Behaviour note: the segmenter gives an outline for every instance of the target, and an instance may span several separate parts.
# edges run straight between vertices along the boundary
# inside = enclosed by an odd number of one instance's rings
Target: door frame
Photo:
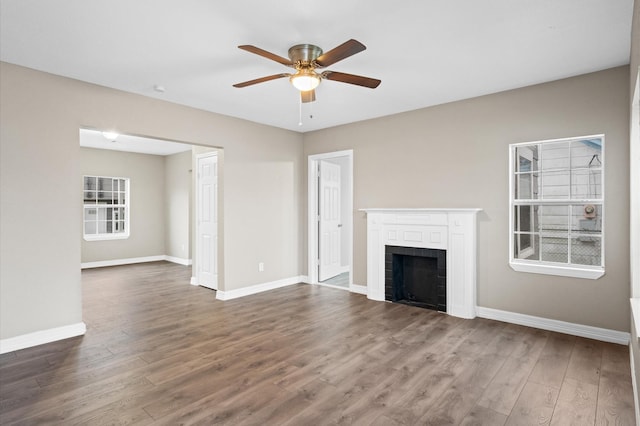
[[[341,210],[344,209],[349,212],[353,212],[353,150],[338,151],[320,154],[308,155],[308,206],[307,210],[308,246],[307,244],[308,258],[307,263],[308,267],[308,271],[307,275],[309,284],[318,284],[318,261],[319,257],[318,248],[319,239],[318,218],[318,165],[320,160],[325,160],[344,157],[347,157],[349,166],[349,183],[346,189],[348,193],[347,200],[347,205],[341,205]],[[348,253],[350,266],[349,271],[349,290],[354,292],[353,285],[353,213],[347,215],[347,227],[350,232],[346,233],[342,232],[342,238],[347,238]]]
[[[195,203],[195,252],[193,257],[196,271],[191,271],[196,281],[192,280],[191,284],[200,286],[201,278],[201,270],[200,272],[201,263],[199,257],[202,252],[200,238],[200,203],[202,202],[199,189],[201,179],[199,173],[199,161],[204,158],[209,157],[215,157],[216,163],[216,178],[219,179],[219,160],[217,151],[210,151],[204,153],[196,154],[195,163]],[[217,291],[219,287],[218,243],[216,242],[214,249],[214,261],[216,265],[216,280],[214,288]],[[216,222],[216,233],[219,239],[218,226],[219,219],[218,212],[218,191],[216,191],[214,199]]]

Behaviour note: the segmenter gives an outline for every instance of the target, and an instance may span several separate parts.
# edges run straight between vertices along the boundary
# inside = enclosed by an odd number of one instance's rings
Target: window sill
[[[510,265],[515,271],[551,275],[568,277],[590,279],[597,279],[604,275],[604,268],[600,267],[582,268],[571,266],[562,266],[541,264],[537,264],[512,261],[511,260]]]
[[[96,241],[117,240],[127,239],[129,238],[129,234],[114,234],[112,235],[88,235],[90,236],[84,235],[83,237],[85,241]]]

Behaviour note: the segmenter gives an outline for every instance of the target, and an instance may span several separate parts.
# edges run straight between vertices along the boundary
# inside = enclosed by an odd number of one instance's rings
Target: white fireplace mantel
[[[385,301],[385,245],[447,250],[447,314],[463,318],[474,318],[476,314],[476,215],[483,209],[475,208],[371,208],[359,210],[367,213],[367,297],[372,300]]]

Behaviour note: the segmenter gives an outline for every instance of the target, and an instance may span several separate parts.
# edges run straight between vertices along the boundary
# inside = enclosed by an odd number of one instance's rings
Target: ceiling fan
[[[291,47],[288,51],[289,60],[285,58],[251,45],[242,45],[237,47],[295,69],[295,73],[281,73],[239,83],[232,86],[240,88],[281,78],[288,77],[293,85],[301,92],[301,102],[315,102],[315,89],[322,79],[331,80],[375,89],[380,84],[381,80],[350,74],[327,70],[319,73],[315,69],[328,67],[339,61],[356,54],[366,49],[364,45],[356,40],[352,39],[323,54],[321,47],[310,44],[301,44]]]

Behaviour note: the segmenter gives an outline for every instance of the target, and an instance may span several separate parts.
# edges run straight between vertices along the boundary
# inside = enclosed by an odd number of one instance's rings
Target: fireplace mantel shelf
[[[402,213],[417,213],[440,212],[479,212],[483,210],[480,208],[364,208],[358,210],[369,213],[391,213],[395,212]]]
[[[475,318],[476,311],[476,217],[481,208],[368,208],[359,210],[367,213],[367,297],[372,300],[385,301],[384,279],[385,263],[384,258],[385,246],[396,246],[447,250],[447,314],[464,318]]]

